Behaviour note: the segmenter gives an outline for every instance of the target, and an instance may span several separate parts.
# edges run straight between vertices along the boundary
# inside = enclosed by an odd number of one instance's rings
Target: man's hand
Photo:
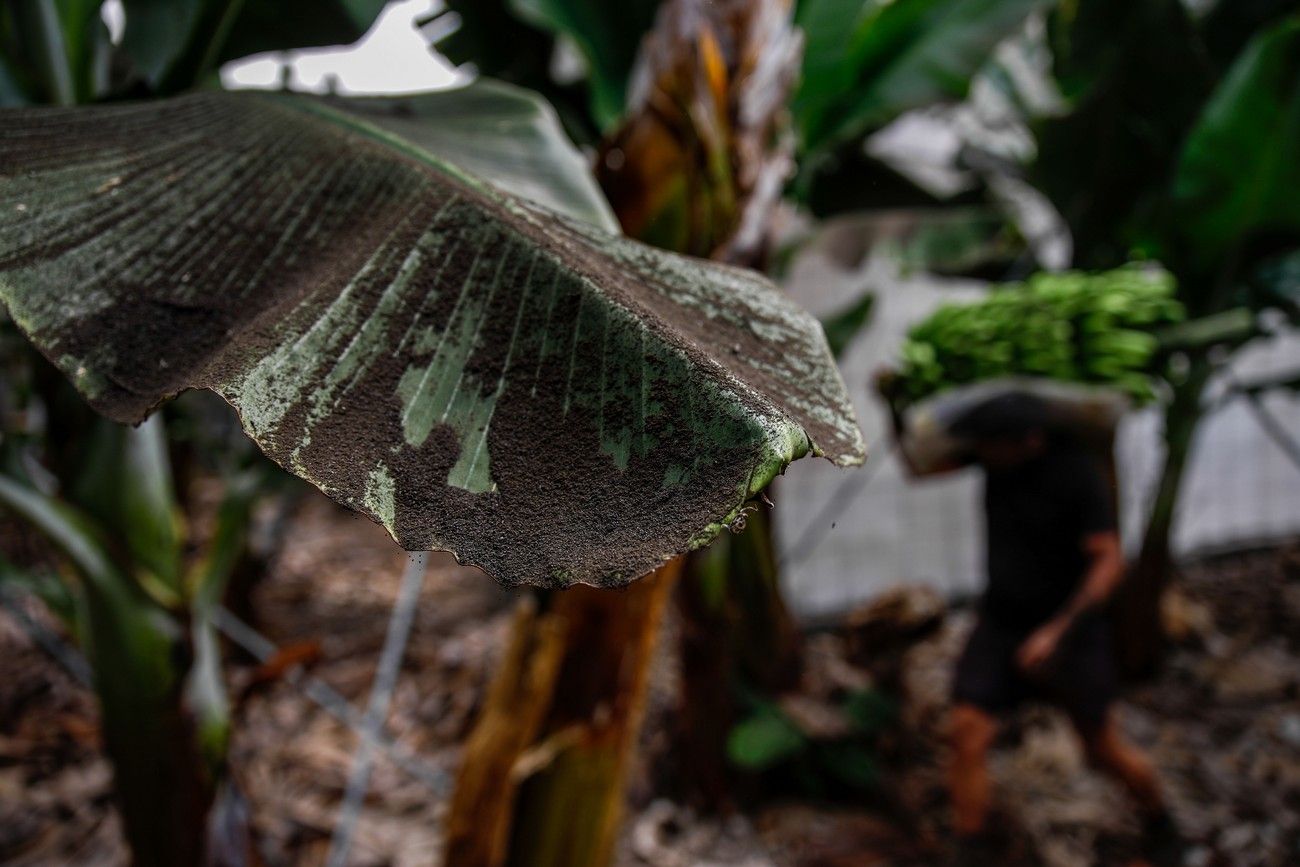
[[[1016,651],[1016,662],[1024,672],[1033,674],[1041,671],[1053,658],[1066,632],[1066,624],[1057,618],[1034,630]]]
[[[1029,674],[1040,673],[1051,661],[1064,637],[1075,623],[1088,613],[1104,605],[1123,578],[1124,564],[1118,534],[1112,530],[1091,534],[1084,539],[1083,548],[1092,560],[1082,585],[1061,612],[1030,634],[1016,651],[1016,662],[1021,670]]]
[[[889,403],[893,403],[893,399],[897,396],[903,380],[898,370],[888,365],[879,367],[873,372],[872,379],[873,386],[877,393]]]

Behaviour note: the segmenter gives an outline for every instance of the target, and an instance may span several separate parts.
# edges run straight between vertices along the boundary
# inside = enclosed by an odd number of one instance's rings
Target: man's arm
[[[1117,531],[1107,531],[1088,535],[1084,540],[1083,549],[1090,555],[1091,564],[1079,589],[1056,617],[1070,627],[1083,615],[1099,608],[1107,602],[1122,582],[1124,576],[1125,566],[1119,535]]]
[[[1088,570],[1079,588],[1055,616],[1032,633],[1017,650],[1017,661],[1022,669],[1030,671],[1040,668],[1050,660],[1062,640],[1083,616],[1103,606],[1110,598],[1123,580],[1125,568],[1118,532],[1112,530],[1090,534],[1084,538],[1083,547],[1091,559]]]

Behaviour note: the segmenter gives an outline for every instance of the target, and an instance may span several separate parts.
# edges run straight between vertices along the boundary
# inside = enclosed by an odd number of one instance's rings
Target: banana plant
[[[228,482],[210,540],[193,557],[186,554],[188,535],[173,486],[161,416],[127,429],[100,418],[87,429],[75,487],[60,496],[42,490],[31,480],[0,474],[0,508],[38,533],[49,556],[32,565],[0,557],[0,581],[18,581],[55,595],[51,610],[61,613],[88,658],[99,703],[104,747],[114,769],[115,795],[127,841],[137,865],[201,864],[207,837],[206,815],[223,780],[230,719],[221,671],[220,655],[209,617],[241,556],[256,494],[266,490],[256,466]],[[41,572],[50,561],[57,564],[56,581]]]
[[[721,532],[788,461],[811,452],[849,465],[861,460],[862,441],[818,324],[755,273],[679,257],[617,237],[596,188],[572,182],[557,192],[533,169],[479,178],[434,151],[438,129],[460,137],[441,152],[470,165],[485,149],[453,124],[416,123],[421,116],[443,117],[436,96],[342,104],[286,95],[207,93],[167,100],[79,109],[9,111],[0,134],[0,298],[19,327],[96,408],[118,421],[133,422],[185,387],[210,387],[235,407],[247,432],[271,457],[345,504],[372,516],[410,548],[447,547],[506,582],[551,586],[624,583]],[[496,86],[496,103],[529,104],[532,98]],[[494,89],[477,84],[478,91],[443,96],[464,106]]]
[[[88,657],[99,701],[104,745],[114,769],[115,793],[134,863],[145,865],[198,864],[206,849],[208,811],[223,781],[229,724],[219,649],[209,618],[232,575],[250,576],[245,536],[253,502],[276,487],[268,464],[237,448],[221,460],[224,495],[210,540],[198,555],[186,555],[186,523],[178,496],[185,479],[174,479],[159,417],[134,430],[93,418],[43,362],[10,341],[14,324],[3,315],[5,379],[0,391],[6,419],[1,440],[0,511],[29,522],[49,557],[28,565],[20,558],[0,565],[0,579],[25,581],[62,617]],[[255,51],[352,41],[361,35],[384,6],[382,0],[336,3],[295,4],[245,4],[236,0],[124,0],[128,21],[120,42],[111,38],[98,0],[21,0],[0,7],[0,107],[51,103],[69,105],[131,93],[141,96],[183,90],[213,77],[219,63]]]
[[[1258,31],[1226,69],[1184,142],[1174,173],[1154,251],[1186,281],[1185,304],[1205,321],[1243,308],[1254,313],[1254,328],[1190,351],[1190,372],[1174,381],[1175,397],[1166,416],[1171,445],[1157,499],[1146,533],[1138,566],[1151,576],[1165,576],[1168,564],[1169,533],[1183,469],[1201,407],[1201,381],[1215,345],[1231,348],[1265,332],[1260,315],[1268,309],[1280,310],[1299,326],[1294,263],[1300,259],[1300,201],[1286,192],[1300,186],[1300,17],[1294,14]]]
[[[0,132],[0,296],[19,327],[98,410],[121,422],[135,421],[185,387],[210,387],[235,407],[247,432],[272,458],[338,500],[376,519],[409,549],[448,548],[509,584],[623,584],[719,534],[790,460],[811,452],[848,465],[862,460],[862,441],[820,326],[756,273],[665,253],[614,235],[607,205],[539,102],[516,89],[481,82],[464,91],[405,99],[332,102],[280,94],[207,94],[102,108],[10,111]],[[511,138],[530,116],[554,132],[521,147],[536,158],[549,146],[559,154],[548,173],[537,163],[511,171],[490,169],[490,129]],[[506,165],[518,165],[518,146],[501,153]]]
[[[247,429],[268,454],[342,501],[368,512],[410,547],[449,546],[511,583],[622,583],[734,523],[746,499],[792,458],[812,450],[848,464],[861,459],[861,441],[817,325],[753,274],[668,256],[608,234],[617,225],[579,158],[560,136],[548,109],[525,93],[483,82],[463,91],[410,99],[327,102],[284,96],[204,94],[145,104],[7,115],[0,192],[0,297],[18,324],[97,408],[121,421],[134,421],[189,384],[210,387],[236,406]],[[190,50],[138,57],[153,42],[130,38],[130,28],[167,24],[141,3],[124,40],[138,90],[164,94],[208,68],[223,37],[200,18],[179,17]],[[68,221],[85,206],[102,207],[91,238]],[[205,612],[213,596],[203,592],[194,605]],[[47,132],[64,150],[49,152]],[[194,646],[212,647],[199,631]]]

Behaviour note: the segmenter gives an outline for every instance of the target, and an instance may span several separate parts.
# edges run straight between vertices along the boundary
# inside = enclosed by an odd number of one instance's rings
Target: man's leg
[[[950,768],[950,791],[954,809],[953,827],[958,835],[966,837],[976,836],[984,832],[991,801],[991,788],[987,764],[987,755],[997,733],[997,721],[990,713],[970,703],[958,703],[952,709],[950,734],[952,753]]]
[[[1146,755],[1122,735],[1112,713],[1107,711],[1103,722],[1098,726],[1080,728],[1090,760],[1098,767],[1114,777],[1125,786],[1139,806],[1141,813],[1142,835],[1145,858],[1133,863],[1164,867],[1176,867],[1183,863],[1186,847],[1180,831],[1166,807],[1158,777],[1152,763]]]
[[[1093,764],[1119,781],[1131,794],[1146,816],[1159,816],[1165,812],[1164,798],[1157,774],[1151,761],[1141,750],[1126,739],[1121,732],[1112,712],[1108,711],[1100,725],[1092,726],[1079,726],[1089,759]]]

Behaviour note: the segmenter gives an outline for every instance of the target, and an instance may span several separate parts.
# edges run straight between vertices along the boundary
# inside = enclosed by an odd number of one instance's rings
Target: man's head
[[[1003,469],[1017,466],[1042,454],[1046,447],[1050,414],[1046,403],[1039,398],[1023,392],[1010,392],[984,401],[963,415],[951,428],[953,434],[969,443],[976,460],[988,469]]]

